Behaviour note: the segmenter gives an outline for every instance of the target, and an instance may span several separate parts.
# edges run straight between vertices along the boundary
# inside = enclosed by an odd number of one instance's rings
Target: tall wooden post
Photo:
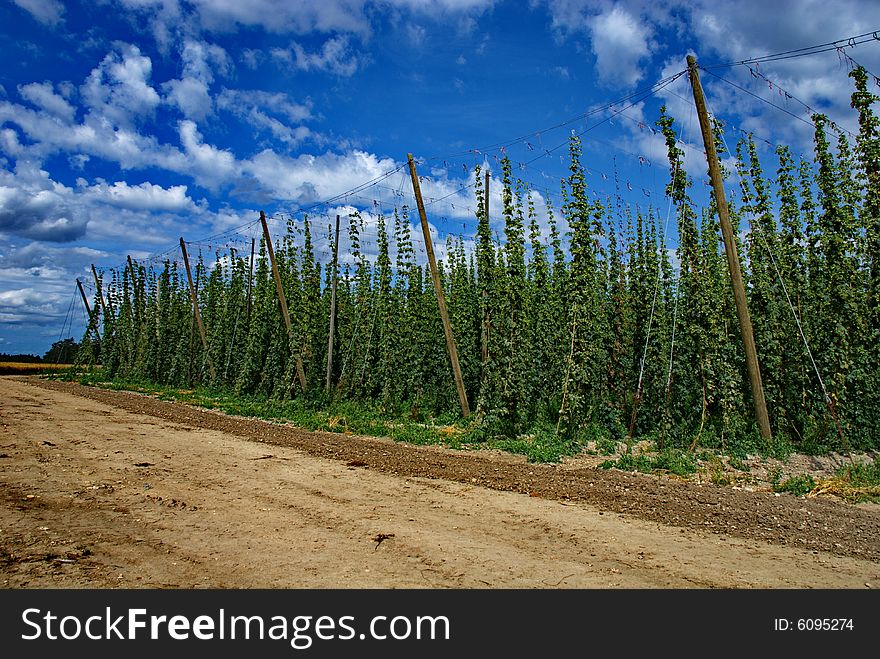
[[[737,313],[744,347],[756,418],[762,437],[769,440],[772,436],[754,339],[733,229],[730,223],[729,214],[715,143],[709,120],[695,56],[688,55],[687,60],[690,79],[692,84],[693,94],[705,148],[710,177],[718,211],[735,300]]]
[[[137,279],[135,266],[130,255],[127,255],[127,261],[131,291],[131,301],[128,300],[131,310],[130,316],[131,324],[131,336],[134,337],[136,332],[140,332],[140,320],[138,312]]]
[[[333,354],[336,316],[336,299],[337,287],[340,217],[337,213],[336,218],[335,228],[334,251],[332,265],[331,296],[331,303],[329,325],[329,334],[328,341],[325,391],[329,394],[331,387],[331,383],[333,363]]]
[[[216,379],[216,372],[209,352],[204,328],[198,305],[198,296],[194,286],[187,252],[184,239],[180,237],[180,244],[190,291],[194,315],[195,317],[211,378]]]
[[[294,338],[286,300],[280,276],[274,256],[274,250],[271,237],[267,225],[264,212],[260,210],[260,218],[266,242],[279,302],[289,338],[289,343],[295,356],[297,376],[304,393],[307,388],[306,380],[301,355],[294,347]]]
[[[246,318],[248,327],[250,326],[251,306],[252,308],[251,298],[254,263],[255,238],[252,238],[251,255],[250,254],[249,270],[247,288],[247,298],[246,296],[247,313]]]
[[[489,354],[488,348],[489,344],[489,338],[490,318],[488,304],[489,291],[484,282],[482,293],[484,311],[482,323],[483,323],[481,341],[481,356],[482,364],[484,367],[488,360]],[[485,176],[484,199],[484,209],[487,225],[488,227],[490,221],[489,210],[489,205],[490,193],[489,189],[490,183],[490,173],[486,171]],[[488,273],[479,273],[481,281],[485,282]]]
[[[92,311],[85,293],[81,282],[79,278],[76,279],[77,286],[86,310],[88,319],[88,328],[92,327],[93,321],[95,325],[95,332],[98,344],[100,345],[100,334],[97,327],[97,322],[93,317]]]
[[[468,417],[470,413],[469,405],[460,367],[454,338],[449,318],[435,257],[424,205],[421,194],[418,176],[412,154],[408,154],[408,162],[415,196],[419,213],[426,251],[445,334],[446,342],[452,367],[463,416]]]
[[[103,319],[104,317],[105,332],[106,334],[106,327],[108,315],[107,314],[107,307],[103,295],[101,283],[96,271],[94,264],[92,264],[91,269],[98,294],[99,301]]]

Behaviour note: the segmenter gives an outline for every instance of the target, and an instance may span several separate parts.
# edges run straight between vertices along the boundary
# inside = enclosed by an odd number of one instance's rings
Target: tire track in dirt
[[[652,588],[857,587],[880,581],[880,562],[862,557],[860,541],[832,553],[765,543],[760,535],[770,523],[754,519],[755,532],[738,536],[723,531],[760,507],[788,505],[790,519],[816,519],[815,509],[852,518],[862,529],[872,513],[828,500],[816,509],[813,501],[675,482],[668,479],[554,465],[533,465],[510,455],[403,445],[386,440],[310,432],[251,419],[240,419],[130,393],[99,390],[64,383],[0,378],[0,421],[0,445],[8,457],[0,459],[0,565],[5,587],[275,587],[536,588],[595,587]],[[714,529],[697,523],[668,526],[663,520],[718,520]],[[748,505],[736,507],[726,495],[742,496]],[[799,529],[806,540],[813,526]]]
[[[586,503],[607,510],[665,524],[732,536],[876,561],[880,560],[880,515],[835,500],[818,498],[797,498],[787,494],[742,491],[709,484],[684,483],[663,477],[594,469],[568,469],[560,465],[530,464],[520,460],[498,459],[474,452],[413,446],[375,438],[353,437],[333,433],[304,431],[288,425],[226,415],[129,392],[103,390],[70,383],[30,379],[31,384],[51,390],[66,392],[157,418],[225,432],[254,441],[294,448],[314,456],[344,461],[360,460],[370,469],[395,475],[441,479],[550,499]]]

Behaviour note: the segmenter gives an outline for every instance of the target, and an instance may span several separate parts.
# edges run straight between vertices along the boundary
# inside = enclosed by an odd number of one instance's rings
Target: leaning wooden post
[[[463,416],[468,418],[470,411],[466,391],[464,385],[456,348],[435,257],[424,205],[421,194],[418,176],[412,154],[408,154],[408,162],[411,175],[413,189],[416,200],[421,223],[425,246],[444,330],[447,345]]]
[[[289,343],[295,354],[296,367],[298,379],[303,390],[305,392],[307,388],[306,380],[301,356],[300,353],[293,348],[294,338],[285,295],[275,259],[272,241],[267,225],[264,212],[260,210],[260,219],[265,237],[267,248],[277,292],[279,302],[289,338]]]
[[[101,282],[96,271],[94,264],[92,264],[91,269],[96,286],[99,301],[103,318],[104,318],[105,332],[106,334],[106,326],[108,317],[106,304],[103,295]]]
[[[76,279],[77,286],[86,310],[88,319],[88,326],[87,331],[92,328],[93,322],[98,345],[100,344],[101,337],[97,327],[97,321],[93,316],[91,308],[81,282],[79,278]]]
[[[725,194],[715,143],[708,116],[695,57],[688,54],[687,59],[689,74],[706,153],[707,162],[720,222],[735,300],[737,313],[744,347],[756,418],[762,437],[768,441],[772,436],[750,316],[748,309],[734,234],[729,218],[729,210]]]
[[[135,333],[140,331],[139,302],[137,290],[137,286],[138,278],[136,268],[130,255],[127,255],[127,261],[129,273],[131,292],[131,298],[130,303],[131,311],[130,315],[132,336],[134,337]]]
[[[180,245],[189,286],[194,314],[199,332],[211,378],[216,379],[216,372],[209,352],[204,328],[199,309],[197,293],[194,286],[187,252],[184,239],[180,237]]]
[[[331,297],[328,344],[327,355],[327,361],[325,387],[325,391],[329,393],[331,389],[331,384],[333,361],[333,355],[336,313],[336,296],[337,290],[338,268],[339,234],[340,217],[337,213],[336,218],[335,228],[334,251],[332,265]]]

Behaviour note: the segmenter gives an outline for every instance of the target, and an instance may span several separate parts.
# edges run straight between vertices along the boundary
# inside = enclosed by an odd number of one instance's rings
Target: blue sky
[[[471,236],[475,228],[470,170],[478,162],[489,166],[497,194],[498,157],[510,156],[516,173],[531,185],[543,221],[547,202],[559,206],[559,178],[565,175],[565,142],[572,131],[583,135],[589,187],[598,195],[667,215],[663,191],[667,176],[663,140],[650,129],[663,102],[678,120],[697,194],[704,194],[702,150],[687,81],[683,76],[658,89],[655,84],[683,70],[690,51],[706,66],[808,47],[880,30],[880,4],[865,2],[779,2],[504,0],[331,0],[291,2],[276,0],[101,0],[63,3],[56,0],[0,0],[3,69],[0,73],[0,352],[42,354],[58,337],[82,337],[84,317],[74,289],[78,277],[92,290],[90,264],[102,269],[121,265],[128,256],[144,261],[161,254],[178,259],[177,240],[182,235],[210,259],[212,248],[249,243],[260,209],[273,219],[272,230],[281,233],[284,218],[308,212],[325,247],[327,219],[358,207],[370,223],[376,214],[413,201],[404,166],[408,151],[416,156],[441,257],[446,234]],[[768,159],[773,144],[789,144],[796,153],[809,154],[808,108],[825,112],[844,129],[856,130],[846,73],[854,61],[880,76],[880,40],[864,39],[838,50],[753,65],[718,68],[702,77],[711,110],[726,122],[731,141],[743,130],[754,131]],[[500,195],[492,201],[494,221],[500,220]]]

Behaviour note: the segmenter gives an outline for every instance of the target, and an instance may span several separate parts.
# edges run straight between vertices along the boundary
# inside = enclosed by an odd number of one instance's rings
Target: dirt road
[[[87,587],[108,588],[275,588],[853,588],[880,587],[880,512],[835,501],[678,482],[667,478],[584,468],[576,464],[531,465],[519,458],[487,452],[414,447],[383,440],[301,431],[288,426],[226,416],[142,396],[24,378],[0,378],[0,585],[5,588]]]

